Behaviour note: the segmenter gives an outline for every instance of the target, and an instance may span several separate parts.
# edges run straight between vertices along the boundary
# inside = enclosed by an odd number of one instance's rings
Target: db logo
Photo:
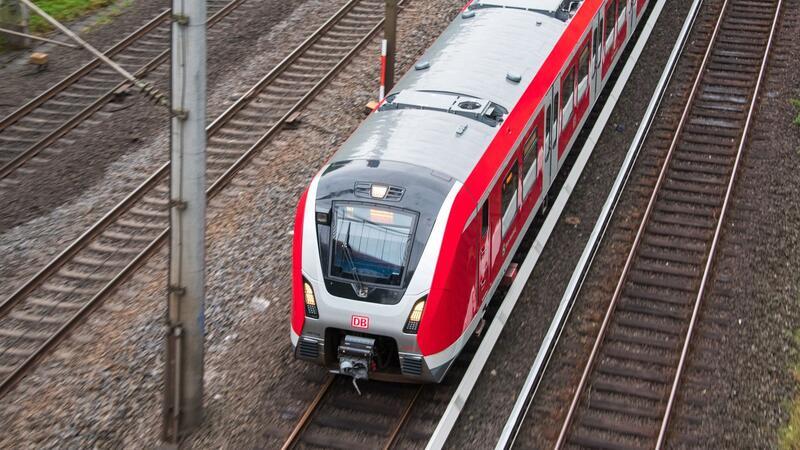
[[[355,315],[351,317],[351,325],[353,328],[368,329],[369,327],[369,319],[368,317],[358,316]]]

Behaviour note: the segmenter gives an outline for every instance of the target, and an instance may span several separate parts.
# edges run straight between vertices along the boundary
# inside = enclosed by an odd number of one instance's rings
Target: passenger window
[[[572,66],[567,72],[563,79],[562,88],[562,127],[566,126],[567,122],[571,117],[573,110],[573,101],[574,103],[573,95],[575,87],[575,70]]]
[[[619,24],[620,24],[624,21],[625,17],[624,16],[626,8],[626,1],[628,0],[623,0],[621,3],[620,0],[616,0],[617,13],[618,19]]]
[[[538,128],[535,128],[525,143],[523,149],[523,160],[522,173],[524,174],[523,183],[523,196],[527,197],[536,179],[538,171],[537,172],[538,140]]]
[[[502,189],[501,204],[503,212],[502,223],[502,232],[504,236],[513,222],[518,208],[517,201],[518,179],[518,163],[515,163],[508,174],[504,177]]]
[[[482,207],[481,218],[481,236],[486,236],[489,229],[489,215],[488,200],[484,202]]]
[[[545,125],[546,127],[545,134],[546,138],[549,138],[551,134],[551,122],[552,108],[548,106],[546,113]]]
[[[578,99],[582,99],[586,92],[588,84],[589,64],[589,49],[587,45],[583,50],[579,58],[578,79]]]
[[[604,21],[603,17],[600,17],[598,26],[593,36],[593,45],[595,56],[599,56],[599,51],[602,40],[602,34],[604,27]]]
[[[605,48],[606,52],[610,51],[613,46],[614,39],[615,21],[615,2],[611,0],[605,12],[605,29],[604,33],[605,39]]]

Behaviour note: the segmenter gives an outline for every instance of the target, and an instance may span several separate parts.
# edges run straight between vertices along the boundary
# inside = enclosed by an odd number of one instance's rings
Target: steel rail
[[[43,93],[39,95],[4,118],[0,122],[0,132],[13,124],[48,100],[52,98],[79,79],[83,77],[101,64],[100,60],[95,58],[59,82]],[[162,22],[170,17],[171,9],[166,9],[157,16],[113,46],[105,52],[106,56],[111,57],[119,53],[124,50],[144,35],[161,24]]]
[[[17,169],[36,156],[114,99],[118,93],[134,86],[130,80],[125,80],[110,89],[49,133],[0,167],[0,180],[9,176]],[[132,74],[135,78],[145,77],[149,72],[153,71],[167,60],[171,52],[167,48]],[[207,27],[212,27],[247,0],[233,0],[224,7],[212,15],[207,22]],[[99,65],[99,62],[88,69],[84,71],[82,75],[60,88],[58,92],[53,93],[48,97],[41,100],[39,105],[52,98],[62,90],[90,72]],[[152,27],[140,33],[138,37],[143,37]],[[26,113],[18,117],[15,122],[22,118]],[[80,70],[86,69],[91,63]],[[0,126],[0,131],[4,130]]]
[[[566,415],[555,446],[556,450],[564,447],[567,434],[573,421],[590,376],[595,365],[623,290],[654,208],[669,169],[673,156],[690,116],[690,112],[695,103],[697,93],[705,74],[719,35],[730,1],[724,1],[686,103],[671,141],[657,180],[650,197],[622,271],[595,341]],[[695,300],[692,317],[684,342],[681,358],[660,429],[656,448],[661,448],[666,430],[669,414],[677,391],[677,387],[696,321],[705,284],[711,270],[717,241],[723,222],[724,214],[720,214],[717,221],[716,230],[710,253],[706,262],[700,290]],[[723,202],[723,209],[727,206],[741,152],[745,143],[747,129],[745,128],[728,185],[729,187]],[[765,65],[781,4],[779,0],[768,44],[762,62],[762,71]],[[748,115],[748,126],[756,100],[762,73],[760,73]]]
[[[695,301],[689,326],[682,350],[676,374],[674,378],[665,412],[656,444],[656,450],[662,449],[664,443],[670,418],[683,370],[684,370],[693,332],[699,315],[699,311],[714,261],[718,244],[733,190],[737,172],[745,145],[749,134],[753,116],[758,100],[758,96],[766,70],[775,32],[778,24],[783,0],[778,1],[769,37],[761,64],[757,81],[749,107],[747,117],[739,143],[733,167],[727,187],[723,204],[716,226],[709,255],[705,266],[700,286]]]
[[[559,434],[555,447],[557,449],[562,448],[582,395],[599,352],[600,347],[604,340],[609,325],[637,251],[659,192],[665,178],[673,153],[676,148],[698,88],[701,82],[704,71],[707,66],[712,49],[716,41],[729,0],[724,0],[719,16],[688,98],[658,177],[656,184],[650,197],[621,274],[597,336]]]
[[[335,375],[329,374],[327,377],[320,390],[306,409],[298,422],[290,434],[281,448],[281,450],[288,450],[293,446],[299,436],[310,422],[310,418],[317,409],[323,399],[329,391],[335,379]]]
[[[14,306],[33,290],[43,283],[45,279],[51,276],[73,256],[95,238],[117,218],[126,212],[140,199],[153,188],[169,174],[169,162],[166,162],[116,206],[78,238],[66,249],[10,296],[0,304],[0,316],[5,315],[10,307]],[[226,123],[240,110],[248,103],[271,81],[284,70],[306,50],[325,32],[360,0],[351,0],[348,4],[337,12],[332,18],[318,29],[294,51],[254,85],[251,89],[206,127],[209,137]],[[265,133],[259,142],[272,135],[277,127],[273,127]],[[252,152],[252,147],[245,155]]]
[[[167,162],[130,194],[25,284],[16,291],[0,305],[0,317],[7,315],[10,309],[26,298],[30,293],[41,285],[97,237],[118,218],[128,211],[142,198],[169,175],[169,162]],[[33,365],[62,339],[73,328],[84,320],[105,298],[125,281],[165,243],[170,231],[167,226],[156,238],[118,273],[62,326],[31,354],[28,358],[0,383],[0,396],[5,393],[16,384]],[[377,32],[383,24],[382,18],[331,70],[298,101],[254,144],[240,157],[205,191],[209,200],[223,189],[238,172],[280,131],[289,117],[301,109],[327,85],[330,81],[346,64]],[[256,84],[262,89],[273,79],[279,71],[284,70],[306,49],[321,37],[362,0],[351,0],[280,64]],[[248,102],[255,98],[258,89],[253,88],[207,127],[209,131],[218,129]]]
[[[390,450],[396,442],[401,430],[406,423],[423,389],[423,385],[419,385],[413,396],[401,415],[400,419],[392,431],[387,442],[383,448],[383,450]]]
[[[677,69],[677,63],[687,44],[690,31],[693,27],[703,0],[696,0],[690,8],[681,30],[647,108],[621,168],[598,219],[565,291],[554,319],[534,361],[525,384],[517,400],[495,448],[499,450],[513,448],[522,425],[526,418],[570,316],[575,302],[582,289],[586,277],[600,247],[606,236],[611,220],[628,183],[645,141],[655,122],[656,114],[662,103],[667,92],[667,88]],[[658,12],[663,4],[656,6]]]
[[[516,304],[520,298],[525,285],[537,264],[562,213],[595,149],[596,145],[608,122],[630,79],[631,74],[652,34],[664,5],[664,1],[657,1],[646,23],[615,83],[602,88],[608,91],[608,98],[603,105],[583,145],[578,152],[577,157],[546,217],[514,280],[497,311],[497,317],[505,318],[510,317]],[[507,321],[494,319],[491,323],[480,345],[426,446],[426,450],[435,450],[443,448],[492,352],[498,341]],[[521,405],[528,402],[521,395],[512,409],[511,414],[502,431],[495,448],[499,450],[511,447],[518,431],[517,427],[523,419],[522,411],[528,408]],[[554,320],[540,348],[549,348],[548,337],[554,334],[558,325]],[[566,308],[566,302],[562,301],[559,311]],[[538,355],[534,365],[540,364]],[[545,354],[540,350],[539,355]]]
[[[309,404],[282,446],[280,450],[288,450],[294,448],[298,444],[298,440],[302,434],[312,422],[314,414],[322,404],[323,399],[330,393],[335,379],[335,375],[329,374],[318,392]],[[388,435],[386,443],[381,448],[384,450],[388,450],[394,447],[402,429],[406,424],[425,385],[420,384],[415,391],[404,408]]]

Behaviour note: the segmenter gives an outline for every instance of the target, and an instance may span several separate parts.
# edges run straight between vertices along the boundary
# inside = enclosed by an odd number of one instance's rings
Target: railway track
[[[18,183],[15,173],[31,171],[36,163],[46,164],[48,152],[60,151],[52,145],[93,115],[123,92],[132,87],[131,83],[103,64],[99,59],[95,58],[65,78],[0,121],[0,191],[11,188]],[[109,49],[105,54],[135,76],[141,78],[160,69],[166,70],[163,64],[169,57],[171,10],[167,9]],[[208,0],[208,27],[212,27],[242,4],[246,0]]]
[[[666,142],[664,160],[652,163],[651,194],[620,277],[560,431],[556,447],[633,448],[662,448],[668,434],[670,416],[681,385],[681,379],[707,284],[713,275],[714,259],[743,150],[746,143],[782,5],[781,0],[725,0],[695,79],[690,81],[689,98]]]
[[[15,292],[0,303],[0,396],[9,390],[39,359],[53,348],[67,333],[84,319],[115,289],[160,248],[169,234],[168,191],[169,163],[162,166],[129,195]],[[341,9],[219,117],[207,127],[208,138],[207,163],[208,199],[217,195],[248,162],[276,135],[288,118],[307,104],[379,30],[383,22],[383,0],[350,0]]]
[[[407,422],[424,386],[406,384],[371,382],[362,382],[361,389],[364,395],[359,395],[346,377],[336,377],[329,375],[319,391],[307,408],[283,445],[282,450],[301,448],[334,448],[345,449],[362,448],[389,449],[394,447],[401,430]]]

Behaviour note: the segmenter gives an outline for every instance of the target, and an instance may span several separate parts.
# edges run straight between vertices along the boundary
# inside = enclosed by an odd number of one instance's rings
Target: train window
[[[523,149],[523,161],[522,172],[524,177],[523,182],[523,196],[527,196],[537,176],[538,170],[537,171],[538,141],[538,128],[535,128],[525,143]]]
[[[562,87],[562,127],[566,126],[569,119],[571,118],[573,110],[575,82],[575,71],[574,67],[570,67],[563,78]]]
[[[505,177],[503,181],[501,203],[503,213],[502,222],[502,233],[505,234],[508,230],[513,222],[518,208],[517,202],[518,180],[518,163],[515,163],[509,172]]]
[[[584,98],[583,97],[586,92],[588,84],[589,64],[589,50],[588,46],[585,46],[581,54],[579,59],[578,76],[578,99]]]
[[[482,207],[481,216],[481,236],[485,236],[489,229],[489,215],[488,198],[484,203]]]
[[[616,4],[614,0],[610,0],[608,5],[605,11],[605,28],[604,32],[605,40],[605,48],[606,52],[609,52],[613,46],[614,38],[615,22],[615,6]],[[615,1],[618,3],[618,0]]]
[[[621,26],[625,19],[626,4],[627,0],[622,0],[620,3],[620,0],[616,0],[617,8],[618,26]]]
[[[546,112],[545,127],[545,138],[546,140],[550,138],[551,132],[551,124],[552,108],[548,107]]]
[[[600,17],[597,29],[593,32],[593,48],[595,56],[599,58],[600,52],[599,53],[600,45],[602,39],[602,31],[604,28],[604,22],[603,17]]]

